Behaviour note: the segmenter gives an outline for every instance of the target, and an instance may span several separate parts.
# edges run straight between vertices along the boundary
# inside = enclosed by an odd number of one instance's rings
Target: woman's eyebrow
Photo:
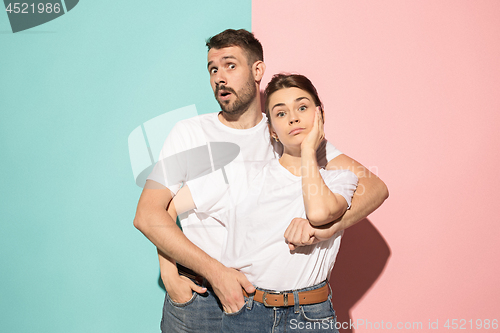
[[[305,97],[297,97],[299,98],[295,99],[295,102],[298,102],[302,100],[302,99],[311,100],[309,98]]]
[[[285,103],[278,103],[274,105],[271,109],[272,110],[274,110],[275,107],[281,106],[285,106]]]
[[[311,101],[310,100],[309,98],[304,96],[305,97],[299,97],[294,100],[295,103],[299,102],[304,99]],[[278,103],[274,105],[271,109],[272,111],[275,107],[282,106],[286,106],[285,103]]]

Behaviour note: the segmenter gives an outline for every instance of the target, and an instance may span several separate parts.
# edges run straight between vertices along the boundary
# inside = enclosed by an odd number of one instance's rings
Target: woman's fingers
[[[324,132],[324,125],[323,118],[321,115],[321,107],[318,106],[316,109],[316,114],[318,126],[320,133],[320,140],[321,142],[324,138],[325,137]]]
[[[300,218],[294,218],[286,230],[284,236],[289,245],[290,250],[294,250],[296,247],[309,245],[314,242],[314,234],[308,220]]]

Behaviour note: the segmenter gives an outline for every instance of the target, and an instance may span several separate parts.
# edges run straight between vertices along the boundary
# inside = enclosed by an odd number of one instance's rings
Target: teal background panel
[[[219,111],[211,90],[207,71],[205,39],[227,28],[251,28],[251,1],[235,1],[223,5],[215,1],[80,1],[70,12],[42,25],[13,34],[6,12],[0,12],[0,186],[1,190],[0,211],[0,332],[158,332],[164,294],[157,281],[158,267],[155,248],[132,224],[141,189],[135,184],[128,151],[128,136],[138,126],[165,112],[194,104],[199,113]]]

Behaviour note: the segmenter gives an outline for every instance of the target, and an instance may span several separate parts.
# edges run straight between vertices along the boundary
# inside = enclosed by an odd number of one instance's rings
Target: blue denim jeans
[[[223,310],[215,294],[211,288],[208,288],[207,292],[203,294],[199,294],[194,292],[190,300],[185,303],[177,303],[171,300],[166,292],[163,310],[163,314],[160,326],[163,333],[172,333],[183,332],[196,333],[221,332],[221,322]]]
[[[264,304],[254,301],[252,296],[245,298],[246,302],[244,306],[238,311],[230,314],[224,313],[222,317],[222,333],[242,332],[247,333],[253,332],[258,333],[266,333],[299,332],[303,333],[322,332],[338,332],[336,326],[336,317],[332,306],[330,294],[327,301],[321,303],[309,305],[298,305],[286,307],[266,307]],[[298,290],[293,291],[296,300],[298,300],[297,292],[316,289],[325,285],[327,281],[314,286]],[[264,291],[270,290],[260,289]]]

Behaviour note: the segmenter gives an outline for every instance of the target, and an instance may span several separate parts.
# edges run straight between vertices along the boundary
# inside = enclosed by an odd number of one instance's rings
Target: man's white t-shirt
[[[198,116],[178,122],[169,134],[163,146],[157,163],[148,178],[166,186],[175,194],[183,184],[190,180],[199,178],[208,174],[213,173],[223,177],[226,184],[248,184],[248,176],[253,165],[277,159],[278,155],[271,144],[266,115],[255,127],[247,129],[237,129],[231,128],[221,123],[216,112]],[[228,235],[223,223],[207,213],[191,211],[179,217],[183,231],[188,239],[212,257],[220,261],[223,243]],[[342,153],[331,144],[327,142],[318,152],[318,163],[325,165],[329,161]],[[206,194],[208,198],[217,196],[211,194],[209,190]]]
[[[299,289],[315,285],[325,280],[332,270],[340,246],[341,232],[322,242],[290,251],[283,235],[294,217],[306,218],[302,192],[302,177],[295,176],[280,164],[278,158],[262,164],[256,163],[249,169],[248,182],[241,182],[233,184],[225,184],[223,177],[217,174],[212,174],[187,182],[197,211],[203,211],[224,222],[228,233],[221,257],[221,263],[228,267],[233,267],[243,272],[250,282],[257,287],[279,291]],[[350,207],[352,196],[356,188],[358,178],[349,170],[326,170],[320,169],[320,173],[330,190],[343,196]],[[206,192],[211,192],[211,196],[206,196]]]

